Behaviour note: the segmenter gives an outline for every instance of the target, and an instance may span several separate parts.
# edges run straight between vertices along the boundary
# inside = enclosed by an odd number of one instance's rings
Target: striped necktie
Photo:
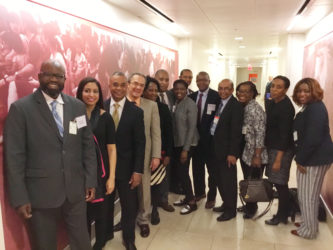
[[[63,126],[62,121],[56,109],[57,105],[57,101],[56,100],[51,103],[52,111],[51,109],[52,113],[52,114],[54,118],[58,129],[61,136],[62,138],[63,136],[64,129]]]

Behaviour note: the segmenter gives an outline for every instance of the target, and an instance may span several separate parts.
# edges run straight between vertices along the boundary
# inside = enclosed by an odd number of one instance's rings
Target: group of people
[[[139,225],[141,237],[148,237],[150,233],[149,223],[155,225],[160,222],[158,207],[170,212],[176,211],[167,199],[169,191],[186,195],[183,199],[174,202],[173,206],[181,206],[180,215],[189,214],[197,209],[197,202],[206,198],[205,208],[221,213],[216,221],[226,221],[235,217],[237,212],[242,212],[244,219],[252,218],[259,208],[255,202],[237,208],[237,173],[236,162],[239,157],[244,178],[261,178],[264,172],[277,189],[279,202],[277,213],[266,224],[275,225],[288,222],[289,191],[288,185],[291,162],[295,158],[297,166],[298,196],[303,220],[294,224],[298,228],[290,233],[305,238],[315,238],[318,231],[317,217],[320,191],[324,176],[333,161],[333,145],[330,135],[327,112],[323,101],[323,91],[316,79],[304,78],[296,84],[292,98],[296,104],[302,107],[295,117],[295,108],[286,93],[290,84],[289,78],[280,75],[273,78],[270,89],[270,100],[265,111],[255,99],[258,95],[256,85],[249,81],[238,83],[234,97],[234,83],[229,79],[223,79],[218,85],[218,91],[211,89],[209,74],[203,71],[196,75],[198,91],[194,92],[189,88],[193,77],[192,70],[183,69],[170,90],[168,72],[163,69],[158,70],[153,77],[134,72],[128,79],[123,72],[114,72],[109,79],[110,98],[104,101],[101,84],[94,77],[86,77],[79,82],[75,99],[62,92],[66,78],[65,66],[56,60],[51,59],[42,63],[38,76],[40,87],[33,93],[13,103],[8,114],[4,131],[5,141],[6,171],[11,203],[24,218],[29,219],[35,249],[56,249],[56,231],[58,218],[63,217],[68,232],[71,249],[91,249],[90,238],[91,223],[95,221],[95,233],[96,239],[93,249],[102,249],[108,240],[112,239],[115,231],[122,230],[123,243],[126,249],[135,249],[135,225]],[[121,205],[121,222],[114,224],[114,205],[117,194]],[[218,189],[223,202],[219,207],[215,205]],[[193,190],[189,170],[190,160],[192,160]],[[208,192],[206,193],[205,175],[206,167],[208,174]]]

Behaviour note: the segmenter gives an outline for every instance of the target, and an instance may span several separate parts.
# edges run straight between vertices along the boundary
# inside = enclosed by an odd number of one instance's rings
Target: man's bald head
[[[234,89],[233,82],[229,79],[224,79],[219,83],[218,88],[218,92],[221,98],[221,99],[225,99],[229,98],[232,94]]]
[[[65,74],[65,66],[57,60],[51,59],[47,59],[49,60],[44,61],[41,66],[40,72],[38,75],[41,90],[51,97],[55,99],[56,99],[63,89],[64,87],[64,83],[66,79]]]
[[[160,69],[156,71],[155,75],[155,79],[159,82],[160,86],[161,92],[164,92],[168,90],[169,84],[169,75],[167,71],[163,69]]]

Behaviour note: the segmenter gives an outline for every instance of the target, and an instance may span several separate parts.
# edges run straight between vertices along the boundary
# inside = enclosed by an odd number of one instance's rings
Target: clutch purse
[[[166,175],[166,169],[164,165],[162,164],[160,164],[151,174],[151,186],[160,184],[164,179]]]

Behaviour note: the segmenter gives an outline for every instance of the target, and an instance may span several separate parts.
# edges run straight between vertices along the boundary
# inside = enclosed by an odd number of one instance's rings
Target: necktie
[[[52,110],[51,111],[56,123],[58,129],[61,136],[62,138],[63,136],[64,129],[63,126],[62,121],[56,109],[57,103],[56,99],[55,101],[52,102],[51,105]]]
[[[217,111],[215,115],[215,117],[211,125],[210,131],[211,135],[214,135],[215,133],[216,128],[218,121],[219,120],[223,105],[222,99],[221,101]]]
[[[203,94],[201,93],[200,92],[199,99],[197,105],[198,112],[197,117],[197,124],[199,124],[201,120],[201,114],[202,98]]]
[[[161,92],[160,94],[162,103],[166,104],[165,96],[164,92]]]
[[[115,129],[117,129],[119,122],[119,116],[118,109],[120,105],[118,103],[114,103],[113,106],[114,106],[114,110],[112,114],[113,119],[115,124]]]

